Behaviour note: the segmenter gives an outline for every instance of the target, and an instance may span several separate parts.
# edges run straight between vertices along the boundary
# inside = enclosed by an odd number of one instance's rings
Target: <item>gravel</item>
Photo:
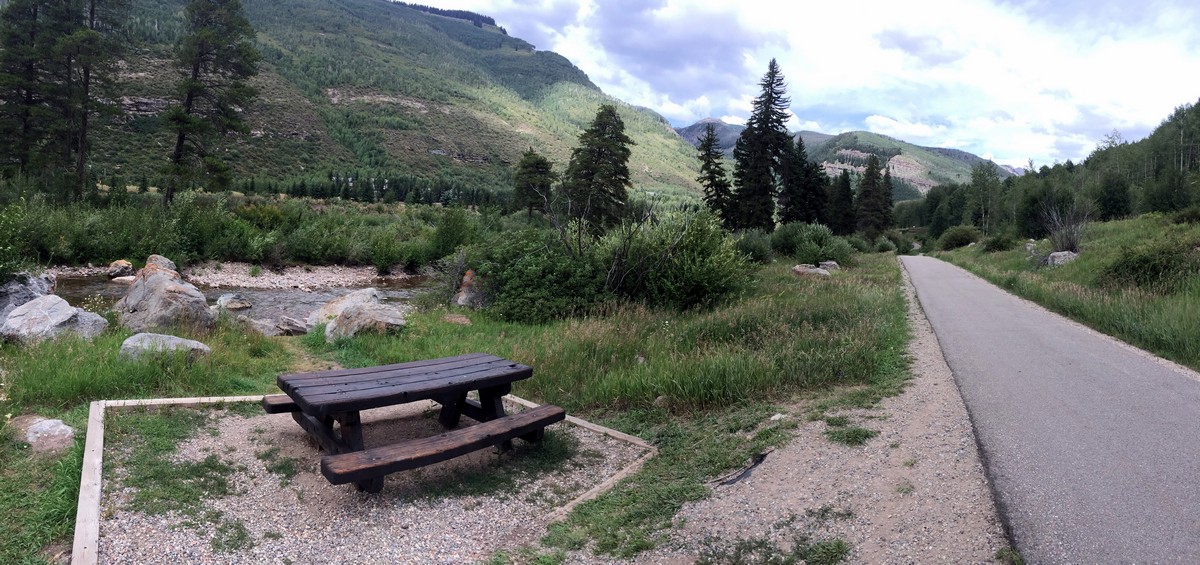
[[[456,479],[450,472],[489,466],[498,456],[494,450],[484,450],[421,469],[389,475],[380,494],[357,493],[351,486],[331,486],[319,473],[319,455],[301,428],[287,415],[240,416],[213,410],[220,418],[215,421],[215,435],[202,432],[179,447],[178,459],[198,462],[213,453],[236,469],[231,478],[236,494],[208,500],[204,510],[220,512],[219,524],[243,523],[253,547],[223,552],[212,548],[217,525],[174,513],[150,515],[125,509],[130,492],[120,486],[121,469],[105,474],[99,547],[101,563],[467,563],[485,560],[498,550],[535,542],[545,531],[547,515],[636,460],[645,449],[565,422],[548,427],[550,433],[570,434],[579,441],[575,456],[547,474],[518,478],[516,487],[484,495],[430,496],[426,493]],[[431,401],[364,412],[364,433],[367,446],[436,434],[439,429]],[[278,456],[297,459],[299,472],[288,484],[281,485],[281,476],[269,472],[258,454],[278,446]],[[108,446],[110,453],[121,446]],[[464,417],[463,426],[473,422]]]

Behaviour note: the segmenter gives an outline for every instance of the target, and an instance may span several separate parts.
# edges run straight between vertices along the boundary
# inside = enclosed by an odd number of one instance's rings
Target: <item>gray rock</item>
[[[343,309],[336,318],[328,322],[325,328],[325,338],[330,344],[340,338],[348,338],[363,332],[386,333],[398,331],[404,327],[406,323],[405,316],[410,309],[390,305],[366,303],[350,305]]]
[[[217,300],[217,306],[229,310],[239,310],[248,309],[252,307],[251,303],[239,294],[235,293],[224,293]]]
[[[211,327],[216,316],[209,310],[205,296],[194,286],[182,280],[177,272],[148,263],[147,267],[140,270],[128,293],[114,307],[122,325],[136,332],[142,332],[185,325],[200,327]]]
[[[1073,261],[1078,257],[1078,254],[1070,251],[1061,251],[1052,253],[1048,256],[1047,263],[1051,267],[1064,265]]]
[[[120,349],[120,355],[132,359],[138,359],[145,355],[181,351],[186,352],[189,360],[193,360],[198,357],[210,354],[211,350],[208,346],[200,342],[168,335],[149,333],[138,333],[126,339]]]
[[[813,276],[830,277],[831,273],[827,270],[810,264],[801,264],[793,267],[792,272],[799,276]]]
[[[64,452],[74,445],[75,430],[59,419],[50,419],[35,415],[24,415],[14,418],[9,424],[15,431],[14,436],[16,440],[29,444],[33,452],[43,454],[56,454]]]
[[[90,339],[103,332],[108,326],[107,320],[96,314],[71,306],[63,299],[56,295],[45,295],[28,302],[12,310],[0,326],[0,336],[6,340],[29,344],[53,338],[65,332],[73,332],[86,339]]]
[[[253,330],[265,336],[271,337],[283,335],[283,331],[276,323],[266,320],[252,319],[248,321]]]
[[[136,276],[122,276],[111,279],[111,282],[122,284],[132,284],[136,280]]]
[[[178,272],[178,269],[175,263],[166,257],[155,254],[148,257],[146,263],[147,267],[153,265],[165,269]]]
[[[110,264],[106,273],[111,280],[119,277],[135,276],[135,270],[131,262],[122,259],[115,261]]]
[[[39,276],[35,276],[28,273],[17,273],[13,279],[0,286],[0,320],[15,308],[39,297],[51,294],[56,282],[54,275],[47,273]]]
[[[829,271],[840,270],[840,265],[835,261],[824,261],[819,264],[819,268]]]
[[[307,333],[308,329],[305,323],[287,316],[282,316],[276,324],[282,335],[292,336],[303,335]]]
[[[468,269],[464,274],[458,290],[452,300],[455,305],[477,309],[483,306],[483,298],[480,290],[474,269]]]
[[[1030,241],[1025,243],[1025,248],[1028,254],[1032,255],[1036,253],[1037,249],[1037,245],[1036,242]]]
[[[354,305],[377,304],[381,303],[381,295],[376,288],[366,288],[357,290],[329,302],[309,315],[306,321],[306,327],[310,330],[317,325],[326,324],[337,317],[347,308]]]

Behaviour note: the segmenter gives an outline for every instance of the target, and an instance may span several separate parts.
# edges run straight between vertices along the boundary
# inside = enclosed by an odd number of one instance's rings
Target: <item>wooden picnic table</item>
[[[514,436],[534,442],[541,439],[545,426],[565,418],[562,408],[545,406],[510,416],[505,415],[502,398],[511,391],[512,383],[533,376],[530,367],[489,354],[475,353],[459,356],[363,368],[280,375],[276,381],[284,394],[264,397],[263,406],[268,413],[288,412],[328,453],[322,460],[322,473],[334,484],[354,482],[361,491],[376,492],[382,489],[384,475],[437,462],[492,445],[508,449]],[[434,400],[442,405],[438,420],[446,429],[456,428],[463,414],[482,424],[436,436],[368,449],[363,444],[360,411],[423,400]],[[471,391],[478,391],[478,401],[468,398]]]

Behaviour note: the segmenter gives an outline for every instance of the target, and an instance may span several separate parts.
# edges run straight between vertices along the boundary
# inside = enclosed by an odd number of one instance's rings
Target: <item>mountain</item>
[[[919,146],[879,134],[857,131],[833,135],[809,131],[802,131],[796,134],[804,140],[810,160],[821,163],[829,176],[840,175],[842,170],[850,170],[854,173],[863,173],[868,156],[874,153],[891,168],[893,176],[906,190],[897,191],[916,198],[938,184],[969,181],[972,168],[985,160],[973,154],[956,149]],[[716,125],[721,148],[729,155],[737,138],[744,126],[727,124],[712,117],[676,130],[682,138],[695,145],[703,134],[706,123],[712,123]],[[1002,179],[1018,173],[1005,167],[998,167]]]
[[[383,0],[242,0],[246,15],[257,32],[257,45],[265,58],[253,83],[260,93],[258,101],[243,111],[251,135],[230,139],[221,153],[237,177],[273,182],[338,175],[372,176],[399,175],[448,181],[468,187],[505,188],[511,185],[511,167],[530,146],[548,157],[562,172],[579,137],[601,104],[615,104],[634,142],[630,165],[636,189],[670,198],[689,198],[699,190],[694,149],[681,140],[659,114],[623,103],[603,93],[568,59],[511,36],[486,16],[459,11],[417,9]],[[97,134],[92,154],[93,169],[103,176],[157,177],[173,140],[159,120],[180,77],[171,64],[171,46],[181,34],[183,0],[134,0],[128,25],[132,45],[122,63],[119,99],[127,112]]]

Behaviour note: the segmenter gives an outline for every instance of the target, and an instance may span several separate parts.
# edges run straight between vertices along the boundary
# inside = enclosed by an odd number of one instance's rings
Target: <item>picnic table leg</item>
[[[439,422],[445,429],[452,429],[458,426],[466,401],[467,393],[463,392],[458,394],[446,397],[439,400],[442,406],[439,416]]]
[[[503,396],[507,394],[511,391],[511,384],[504,384],[494,387],[486,388],[479,391],[481,413],[482,411],[483,421],[489,421],[506,416],[503,405]],[[513,449],[513,445],[511,440],[506,440],[498,446],[500,450],[505,451]]]
[[[364,449],[360,412],[354,411],[337,414],[334,418],[339,423],[340,437],[343,449],[349,452],[360,451]],[[364,481],[354,483],[358,490],[370,493],[376,493],[381,491],[383,486],[383,477],[377,477]]]

